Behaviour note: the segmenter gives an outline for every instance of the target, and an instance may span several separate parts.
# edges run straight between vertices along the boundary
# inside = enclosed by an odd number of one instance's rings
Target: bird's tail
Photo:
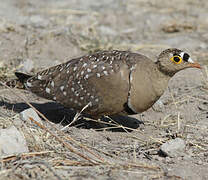
[[[16,75],[17,79],[13,79],[9,81],[6,82],[6,85],[10,87],[14,87],[22,89],[25,89],[25,83],[28,79],[32,77],[32,75],[30,75],[20,72],[15,72],[15,77]]]

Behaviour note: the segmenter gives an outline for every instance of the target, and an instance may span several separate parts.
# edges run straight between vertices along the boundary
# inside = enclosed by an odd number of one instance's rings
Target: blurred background
[[[0,67],[7,67],[8,75],[11,70],[20,70],[30,73],[60,63],[87,53],[102,49],[109,49],[130,50],[136,52],[140,52],[154,59],[164,49],[170,47],[177,47],[187,51],[196,59],[206,64],[208,55],[208,4],[206,0],[187,0],[183,1],[179,0],[170,1],[156,0],[94,0],[37,0],[33,1],[25,0],[0,0]],[[4,76],[6,69],[3,69]]]
[[[202,71],[198,69],[187,69],[176,74],[171,80],[165,93],[155,105],[147,111],[133,117],[145,123],[136,127],[133,121],[133,131],[129,133],[112,132],[107,129],[98,132],[88,126],[90,122],[85,119],[81,124],[63,127],[63,122],[71,122],[68,110],[57,104],[34,95],[26,91],[15,89],[11,90],[1,86],[0,91],[0,133],[10,126],[15,126],[24,134],[28,149],[30,154],[9,157],[3,159],[0,155],[0,179],[80,179],[182,179],[195,180],[208,179],[208,89],[208,72],[206,68],[208,64],[208,0],[202,0],[67,0],[0,0],[0,82],[14,78],[14,71],[22,71],[28,73],[34,73],[43,69],[98,50],[119,49],[142,53],[156,61],[157,55],[163,50],[170,47],[180,48],[190,54],[193,60],[199,61],[204,67]],[[20,114],[29,108],[28,104],[22,97],[26,98],[30,102],[51,121],[62,122],[52,126],[46,121],[37,121],[50,129],[51,133],[34,125],[29,119],[23,120]],[[162,144],[177,137],[181,138],[185,145],[177,145],[184,150],[176,157],[161,157],[158,152]],[[18,135],[9,131],[8,135],[0,136],[0,140],[4,140],[5,144],[0,142],[0,154],[4,145],[10,144],[8,139],[11,134]],[[90,158],[91,161],[72,153],[70,149],[66,147],[65,142],[71,145],[77,151]],[[105,160],[100,161],[82,147],[87,147]],[[63,142],[57,141],[52,133],[56,134]],[[11,136],[11,140],[15,140],[16,136]],[[13,145],[9,150],[16,150]],[[124,118],[124,122],[132,122]],[[71,141],[73,137],[77,142]],[[116,128],[121,127],[116,124]],[[85,125],[87,129],[82,128]],[[175,145],[171,147],[175,149]]]

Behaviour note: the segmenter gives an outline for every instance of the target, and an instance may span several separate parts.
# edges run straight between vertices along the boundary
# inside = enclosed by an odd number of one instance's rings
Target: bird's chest
[[[144,71],[141,69],[136,69],[133,73],[132,71],[130,82],[130,90],[129,95],[128,104],[134,112],[139,113],[144,111],[150,108],[160,97],[164,92],[167,86],[167,82],[168,83],[164,78],[159,78],[152,73],[146,70]]]

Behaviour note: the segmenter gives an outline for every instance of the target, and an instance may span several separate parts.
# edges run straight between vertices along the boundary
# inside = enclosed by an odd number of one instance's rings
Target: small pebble
[[[10,128],[5,129],[1,129],[0,132],[0,157],[3,156],[14,154],[22,153],[25,152],[29,152],[26,142],[26,141],[22,133],[20,133],[15,126],[11,126]]]
[[[174,157],[178,157],[182,155],[184,155],[185,149],[185,142],[184,140],[180,138],[175,138],[177,139],[173,139],[168,141],[161,146],[160,151],[164,156]]]
[[[39,123],[42,124],[42,120],[41,119],[35,111],[31,108],[30,108],[28,109],[27,109],[21,112],[20,114],[20,118],[22,121],[31,123],[31,120],[28,118],[31,117],[32,118]]]

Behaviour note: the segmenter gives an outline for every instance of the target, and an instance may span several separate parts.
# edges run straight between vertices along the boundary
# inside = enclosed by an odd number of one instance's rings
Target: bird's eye
[[[182,58],[179,56],[173,56],[173,58],[172,56],[170,60],[177,64],[180,64],[182,62]]]

